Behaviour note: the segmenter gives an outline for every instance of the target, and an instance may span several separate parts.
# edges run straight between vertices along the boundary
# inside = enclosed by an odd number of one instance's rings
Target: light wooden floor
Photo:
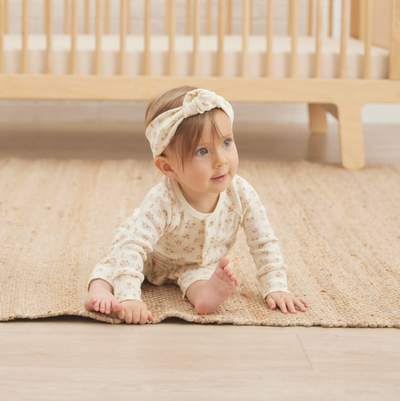
[[[0,400],[128,400],[308,400],[400,400],[400,331],[396,329],[275,327],[194,324],[173,318],[156,325],[111,325],[80,317],[63,316],[53,318],[4,322],[0,326]],[[150,148],[141,125],[132,128],[131,124],[88,124],[11,127],[0,124],[0,157],[113,158],[151,158]],[[307,126],[252,126],[237,123],[234,128],[240,159],[307,160],[322,163],[340,163],[337,125],[331,126],[328,134],[324,136],[309,135]],[[400,163],[400,126],[364,126],[367,164],[378,163]]]

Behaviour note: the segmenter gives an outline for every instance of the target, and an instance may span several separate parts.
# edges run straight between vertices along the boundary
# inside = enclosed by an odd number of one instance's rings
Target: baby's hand
[[[297,313],[293,304],[297,305],[303,312],[307,311],[304,305],[308,308],[309,306],[308,302],[302,298],[297,298],[292,294],[280,291],[276,291],[271,293],[267,295],[266,300],[271,310],[275,309],[277,304],[283,313],[287,313],[286,305],[287,305],[291,313]]]
[[[139,300],[128,300],[124,301],[121,301],[122,309],[118,312],[118,316],[121,320],[125,320],[125,322],[129,324],[131,323],[138,324],[136,323],[145,324],[149,318],[151,321],[153,318],[151,314],[148,310],[147,305],[143,302]]]

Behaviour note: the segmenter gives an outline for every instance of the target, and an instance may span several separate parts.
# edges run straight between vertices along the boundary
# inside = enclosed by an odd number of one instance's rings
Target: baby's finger
[[[301,298],[297,298],[302,302],[303,302],[303,303],[308,309],[309,305],[309,304],[305,299]]]
[[[125,313],[125,321],[127,324],[131,324],[133,321],[133,314],[131,310],[129,309],[127,309]]]
[[[268,305],[270,308],[272,310],[276,308],[276,304],[272,297],[269,297],[267,301]]]
[[[142,309],[141,311],[140,324],[145,324],[148,319],[148,311],[146,309]]]
[[[151,312],[148,313],[148,318],[149,320],[153,320],[153,318],[151,314]]]
[[[286,298],[286,302],[288,306],[289,311],[292,313],[297,313],[297,311],[296,311],[294,306],[293,301],[291,298]]]
[[[285,300],[282,298],[281,298],[277,301],[276,301],[279,307],[283,313],[287,313],[287,309],[286,307]]]
[[[106,301],[105,308],[105,313],[108,314],[110,313],[110,307],[111,301]]]
[[[119,319],[124,320],[125,316],[126,313],[124,308],[122,308],[119,312],[118,310],[118,314],[117,314]]]
[[[305,306],[303,304],[299,299],[295,299],[294,302],[296,305],[297,306],[298,306],[301,311],[305,311],[307,310]]]
[[[139,308],[135,308],[133,311],[132,316],[133,314],[133,322],[134,324],[138,324],[140,322],[141,314],[141,309]]]

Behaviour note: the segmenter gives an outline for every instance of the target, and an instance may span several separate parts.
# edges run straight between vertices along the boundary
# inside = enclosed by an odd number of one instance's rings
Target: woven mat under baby
[[[271,310],[262,298],[260,285],[255,277],[256,269],[247,245],[244,231],[240,228],[238,241],[229,255],[240,284],[232,295],[212,313],[199,316],[187,298],[183,301],[180,288],[174,284],[155,286],[146,281],[142,285],[142,296],[153,316],[153,325],[169,317],[178,317],[190,322],[246,325],[350,327],[400,327],[400,165],[374,165],[358,171],[347,171],[337,164],[324,165],[305,161],[288,163],[272,161],[254,162],[245,160],[240,162],[237,172],[254,186],[266,208],[270,223],[279,241],[288,272],[289,290],[297,296],[306,298],[311,306],[308,311],[285,315],[279,309]],[[0,159],[0,322],[24,317],[31,319],[62,315],[78,315],[110,323],[121,323],[115,312],[109,315],[85,311],[84,303],[87,294],[86,284],[94,265],[106,255],[117,228],[141,203],[145,194],[162,179],[152,161],[23,159]]]

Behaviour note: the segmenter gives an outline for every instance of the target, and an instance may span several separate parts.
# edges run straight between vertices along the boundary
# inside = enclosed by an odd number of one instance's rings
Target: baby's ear
[[[177,175],[174,171],[167,157],[163,156],[156,156],[154,162],[156,166],[163,174],[169,178],[174,179]]]

